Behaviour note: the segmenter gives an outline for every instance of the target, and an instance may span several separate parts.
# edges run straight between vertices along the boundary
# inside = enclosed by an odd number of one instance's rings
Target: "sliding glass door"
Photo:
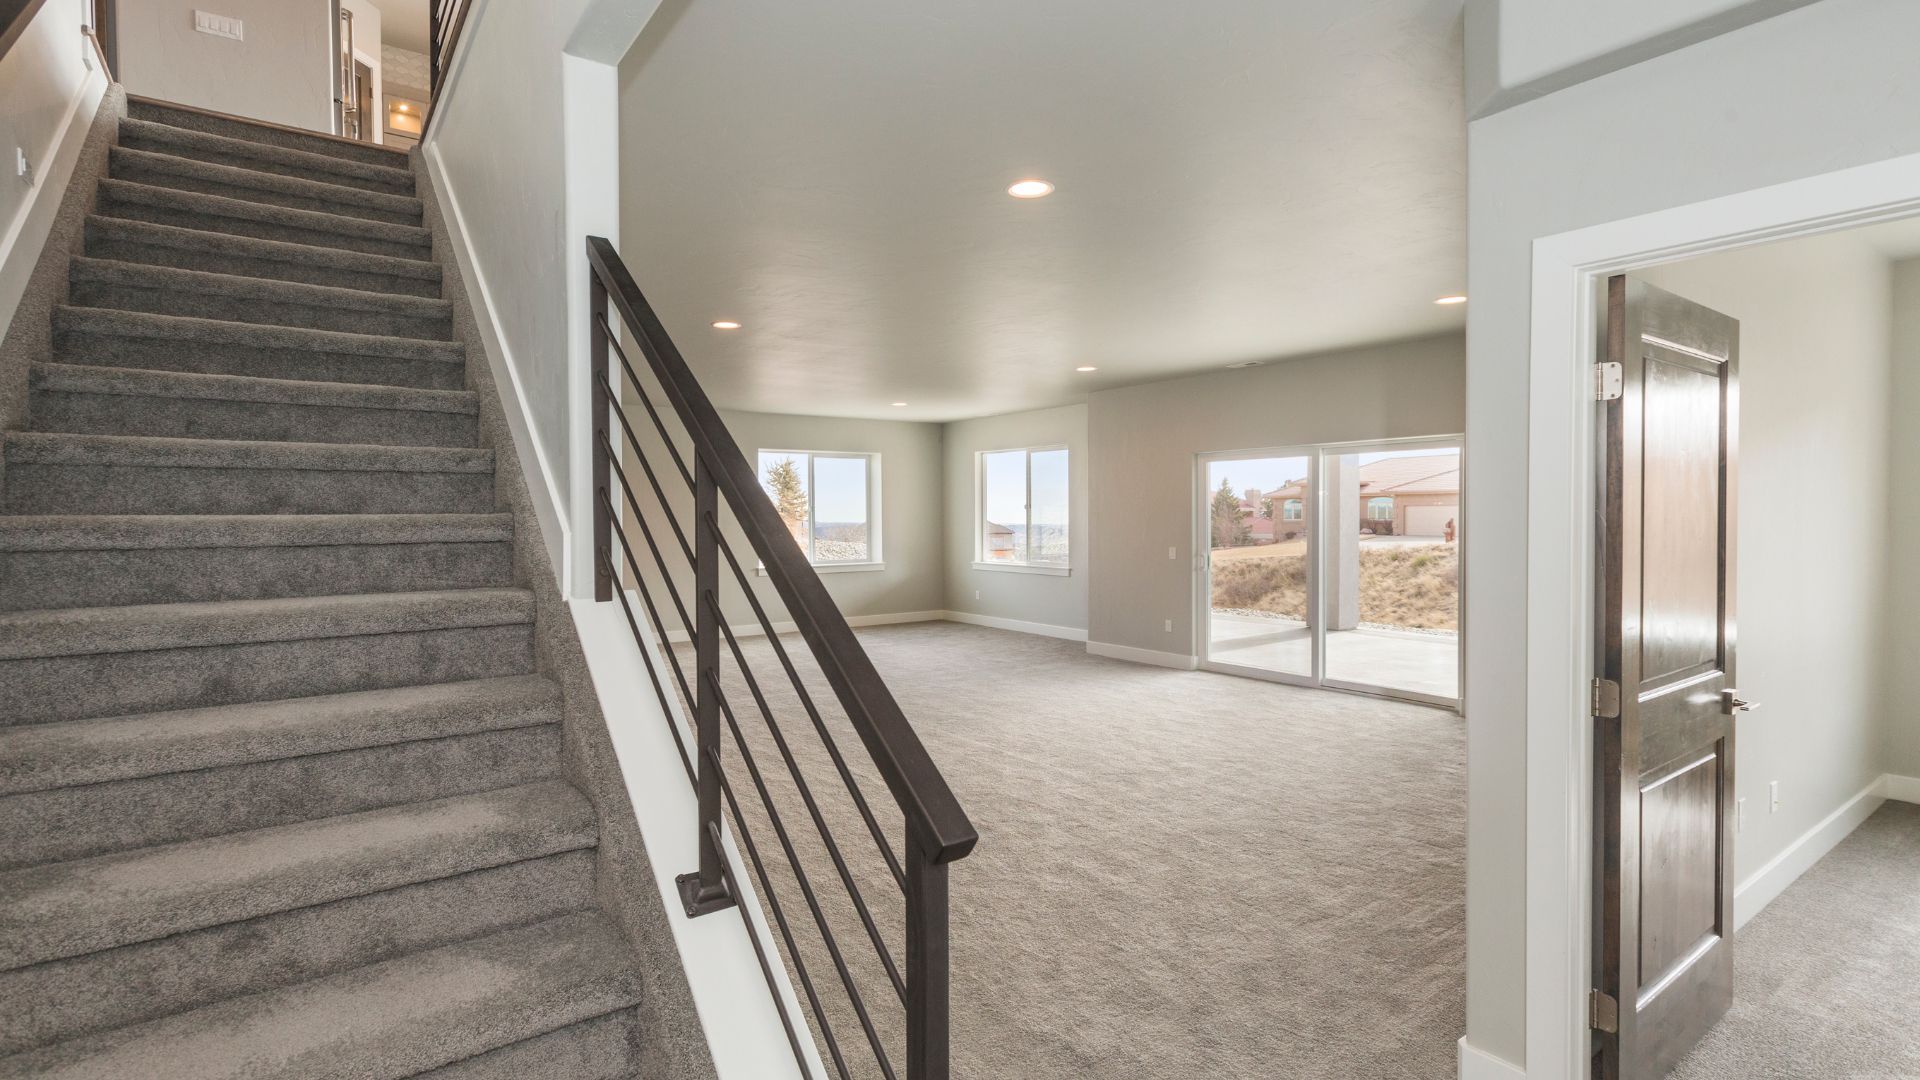
[[[1205,558],[1200,569],[1201,662],[1210,669],[1454,706],[1459,700],[1460,658],[1461,443],[1454,438],[1206,454],[1200,459],[1198,521]]]

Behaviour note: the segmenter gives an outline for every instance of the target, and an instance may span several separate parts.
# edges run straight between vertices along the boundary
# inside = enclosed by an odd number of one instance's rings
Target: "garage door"
[[[1424,536],[1439,537],[1444,536],[1447,523],[1454,520],[1457,524],[1458,506],[1430,505],[1407,507],[1407,534],[1411,536]]]

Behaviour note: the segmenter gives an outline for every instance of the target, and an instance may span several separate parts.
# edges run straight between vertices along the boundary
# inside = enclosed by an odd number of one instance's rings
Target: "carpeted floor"
[[[955,1075],[970,1080],[1064,1080],[1068,1078],[1450,1078],[1464,995],[1464,741],[1462,721],[1450,712],[1201,672],[1179,672],[1090,657],[1078,643],[938,622],[862,631],[862,639],[982,834],[976,854],[952,868]],[[901,1007],[814,834],[751,696],[733,669],[727,692],[884,1044],[898,1065]],[[741,642],[893,953],[901,958],[899,893],[850,804],[765,640]],[[853,1077],[881,1075],[766,820],[751,813],[751,828],[802,943],[801,952]],[[898,814],[817,676],[807,676],[885,829],[898,842]],[[735,756],[728,773],[749,804],[752,780]]]
[[[1920,1077],[1920,867],[1920,806],[1889,802],[1741,930],[1735,941],[1736,998],[1732,1010],[1671,1075],[1672,1080],[1887,1080]]]

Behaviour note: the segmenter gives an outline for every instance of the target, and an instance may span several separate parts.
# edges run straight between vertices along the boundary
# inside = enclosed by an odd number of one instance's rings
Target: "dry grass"
[[[1457,630],[1458,556],[1457,545],[1423,544],[1419,545],[1363,545],[1360,551],[1360,616],[1361,622],[1416,629]],[[1214,608],[1262,611],[1305,621],[1307,614],[1305,554],[1288,553],[1289,544],[1215,551],[1212,602]]]

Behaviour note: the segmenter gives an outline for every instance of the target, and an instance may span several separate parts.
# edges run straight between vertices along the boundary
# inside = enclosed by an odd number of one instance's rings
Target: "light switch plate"
[[[194,24],[197,31],[214,36],[244,41],[244,25],[242,19],[196,10],[194,14]]]

